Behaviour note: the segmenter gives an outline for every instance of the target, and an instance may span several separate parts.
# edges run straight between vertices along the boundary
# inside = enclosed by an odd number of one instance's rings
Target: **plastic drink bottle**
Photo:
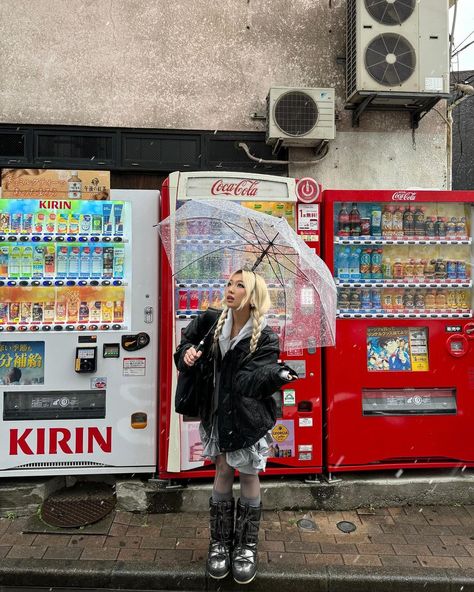
[[[68,258],[68,246],[61,246],[58,250],[56,260],[56,274],[58,278],[64,278],[67,276]]]
[[[360,274],[362,279],[371,279],[371,249],[363,249],[360,256]]]
[[[40,245],[35,245],[33,253],[32,276],[33,279],[41,279],[44,277],[45,259],[45,250],[44,246]]]
[[[79,258],[80,250],[78,246],[69,247],[68,260],[68,278],[77,278],[79,274]]]
[[[91,252],[91,248],[88,246],[83,246],[80,251],[79,262],[79,277],[83,279],[88,279],[90,276]]]
[[[361,216],[356,203],[352,203],[352,208],[349,215],[350,227],[350,232],[351,236],[360,236],[361,232]]]
[[[350,250],[345,248],[340,250],[338,255],[337,262],[337,277],[341,280],[346,280],[350,278],[349,267],[349,262]]]
[[[381,236],[382,232],[381,221],[382,216],[382,212],[380,207],[378,204],[373,206],[371,213],[371,236]]]
[[[382,279],[382,249],[373,249],[371,255],[371,277],[374,279]]]
[[[339,212],[338,217],[338,236],[349,236],[351,228],[350,224],[349,213],[347,209],[345,204],[343,204]]]
[[[360,249],[353,249],[349,257],[349,275],[351,280],[361,280],[360,265]]]

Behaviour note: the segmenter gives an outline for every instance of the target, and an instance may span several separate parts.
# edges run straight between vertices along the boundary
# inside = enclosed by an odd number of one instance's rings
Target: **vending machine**
[[[99,473],[150,472],[156,471],[156,435],[158,250],[158,234],[153,226],[158,220],[158,191],[112,191],[110,200],[103,201],[72,199],[0,199],[0,444],[0,477],[18,476]]]
[[[332,267],[338,287],[336,347],[325,351],[325,379],[327,435],[327,467],[330,472],[355,470],[474,466],[474,442],[471,436],[474,419],[474,334],[472,282],[474,203],[474,193],[455,191],[345,191],[325,191],[325,260]]]
[[[213,476],[213,466],[201,458],[202,446],[199,435],[199,419],[180,416],[174,412],[174,397],[177,375],[173,362],[173,354],[181,338],[181,332],[191,320],[209,307],[220,308],[225,284],[233,268],[222,247],[230,238],[215,232],[211,221],[206,228],[190,224],[186,236],[179,238],[177,260],[182,259],[182,253],[198,253],[203,241],[216,241],[216,250],[212,265],[221,269],[221,281],[211,284],[205,275],[205,262],[200,266],[190,265],[182,274],[172,275],[164,249],[161,254],[160,363],[159,461],[159,476],[164,479],[187,479]],[[291,178],[230,172],[220,173],[212,172],[176,173],[170,175],[163,185],[161,215],[163,220],[189,199],[233,200],[271,215],[283,216],[312,247],[319,250],[319,186],[311,179],[297,181]],[[273,395],[277,404],[278,420],[272,432],[273,446],[266,470],[266,474],[319,473],[322,467],[321,378],[321,362],[320,349],[311,348],[282,352],[281,359],[298,372],[301,379]],[[268,315],[268,323],[278,331],[281,313],[277,286],[268,285],[273,304]]]

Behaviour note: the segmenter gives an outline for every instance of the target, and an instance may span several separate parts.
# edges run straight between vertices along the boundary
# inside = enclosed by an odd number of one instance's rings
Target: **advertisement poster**
[[[393,327],[369,327],[367,331],[367,367],[369,371],[429,371],[428,353],[427,328]]]
[[[7,385],[27,385],[44,384],[44,342],[38,341],[31,342],[25,341],[20,342],[0,342],[0,384]]]
[[[110,195],[110,171],[71,170],[25,169],[2,169],[1,181],[2,193],[2,198],[29,199],[70,199],[93,200],[108,200]]]
[[[201,456],[203,451],[203,447],[199,432],[199,421],[183,421],[181,418],[181,469],[186,470],[202,466],[204,461]]]
[[[270,446],[270,452],[269,457],[278,458],[286,457],[286,458],[295,456],[294,431],[294,420],[283,420],[279,419],[271,431],[272,439],[272,443]]]

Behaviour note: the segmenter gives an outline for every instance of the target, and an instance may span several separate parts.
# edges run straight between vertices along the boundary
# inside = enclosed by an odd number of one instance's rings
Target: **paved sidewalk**
[[[266,511],[262,522],[259,549],[261,571],[251,590],[265,589],[265,579],[272,578],[272,574],[304,575],[305,581],[311,581],[312,575],[322,585],[312,590],[332,590],[328,583],[331,567],[343,566],[337,573],[374,579],[377,573],[382,578],[399,575],[423,582],[437,573],[440,581],[451,582],[447,588],[429,586],[427,590],[474,590],[474,504],[454,507],[405,507],[337,512],[321,511],[294,512],[288,511]],[[27,534],[22,532],[29,518],[0,519],[0,585],[11,585],[9,575],[27,570],[38,586],[33,574],[68,570],[82,574],[85,565],[92,580],[96,571],[108,587],[112,582],[103,580],[104,573],[114,564],[126,565],[129,575],[134,571],[175,576],[174,585],[186,589],[202,589],[203,566],[208,544],[208,513],[149,514],[143,515],[117,511],[107,535],[89,535],[79,530],[77,534]],[[336,526],[339,521],[351,521],[356,527],[356,531],[345,534]],[[302,517],[314,521],[315,530],[302,530],[297,523]],[[230,579],[221,583],[223,589],[234,589]],[[63,581],[49,581],[49,585],[61,585]],[[395,587],[388,589],[415,590],[411,588]],[[458,582],[460,587],[452,588],[453,582]],[[17,585],[26,584],[17,578]],[[98,581],[91,581],[91,585],[98,585]]]

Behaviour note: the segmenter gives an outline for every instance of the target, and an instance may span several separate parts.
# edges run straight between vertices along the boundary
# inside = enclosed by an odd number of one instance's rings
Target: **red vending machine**
[[[338,288],[338,304],[336,346],[325,351],[325,382],[327,425],[327,467],[330,472],[354,470],[474,466],[474,441],[471,434],[474,421],[474,324],[472,316],[472,282],[474,193],[454,191],[339,191],[325,191],[325,260],[332,267]]]
[[[174,398],[177,376],[172,357],[181,337],[181,332],[192,319],[210,306],[220,309],[225,284],[231,271],[220,247],[229,239],[210,228],[188,227],[186,236],[179,239],[179,248],[191,253],[198,252],[203,241],[216,241],[216,256],[211,265],[221,268],[221,281],[210,283],[203,270],[190,265],[186,277],[173,277],[163,248],[161,255],[160,373],[159,445],[159,477],[165,479],[187,479],[213,476],[213,465],[201,459],[202,445],[200,441],[197,418],[179,416],[174,411]],[[163,219],[190,199],[234,200],[265,213],[283,217],[319,252],[319,186],[310,178],[297,182],[291,178],[233,172],[201,172],[185,173],[175,172],[170,175],[163,185],[161,214]],[[273,431],[273,451],[266,468],[266,474],[307,473],[321,473],[322,463],[321,356],[319,348],[282,352],[281,358],[298,372],[301,379],[274,394],[278,411],[278,419]],[[269,286],[273,306],[268,315],[268,323],[278,331],[280,319],[278,288]],[[298,192],[306,203],[298,203]]]

